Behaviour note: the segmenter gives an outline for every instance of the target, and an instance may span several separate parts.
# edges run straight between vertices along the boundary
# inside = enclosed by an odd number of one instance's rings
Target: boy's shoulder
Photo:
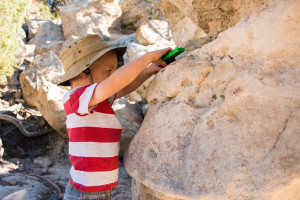
[[[86,88],[87,87],[88,87],[88,85],[86,86],[81,86],[74,88],[73,88],[64,94],[62,98],[63,103],[65,103],[70,97],[70,96],[76,92],[80,91],[81,88],[81,90]]]

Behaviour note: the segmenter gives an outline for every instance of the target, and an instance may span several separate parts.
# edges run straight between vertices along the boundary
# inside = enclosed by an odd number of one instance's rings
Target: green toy
[[[163,60],[168,64],[169,64],[175,61],[175,57],[184,52],[185,50],[185,49],[181,47],[178,47],[176,48],[172,51],[162,57]]]

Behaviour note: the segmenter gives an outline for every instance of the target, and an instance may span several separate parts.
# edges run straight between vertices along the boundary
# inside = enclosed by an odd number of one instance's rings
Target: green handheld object
[[[185,50],[185,49],[181,47],[178,47],[176,48],[172,51],[162,57],[162,58],[167,64],[171,64],[170,63],[175,61],[175,57],[184,52]]]

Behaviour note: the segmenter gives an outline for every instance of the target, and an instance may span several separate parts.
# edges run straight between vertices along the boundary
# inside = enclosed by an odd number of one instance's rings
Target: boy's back
[[[75,189],[85,192],[97,192],[111,189],[117,185],[118,175],[118,161],[119,145],[122,129],[121,125],[114,113],[111,107],[114,99],[114,96],[108,100],[102,102],[93,108],[89,108],[89,103],[95,88],[99,83],[94,84],[75,88],[70,91],[64,96],[63,101],[67,119],[66,123],[69,137],[69,155],[72,165],[70,172],[71,176],[70,183]]]

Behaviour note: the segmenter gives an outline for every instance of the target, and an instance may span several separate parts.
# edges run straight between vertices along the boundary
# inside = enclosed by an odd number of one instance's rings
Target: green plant
[[[17,36],[17,31],[21,28],[23,21],[24,23],[24,18],[26,14],[26,8],[29,4],[29,0],[10,0],[8,1],[4,0],[0,0],[0,58],[0,80],[3,81],[3,77],[9,76],[13,74],[15,67],[17,67],[17,63],[15,55],[18,53],[18,48],[19,46]]]
[[[49,7],[43,3],[39,6],[39,10],[40,16],[42,19],[47,19],[51,20],[55,18],[54,17],[50,11]]]
[[[59,12],[59,6],[63,6],[67,4],[66,3],[69,1],[65,0],[41,0],[45,3],[44,4],[48,7],[50,14],[51,12],[54,18],[58,18],[60,17]]]

